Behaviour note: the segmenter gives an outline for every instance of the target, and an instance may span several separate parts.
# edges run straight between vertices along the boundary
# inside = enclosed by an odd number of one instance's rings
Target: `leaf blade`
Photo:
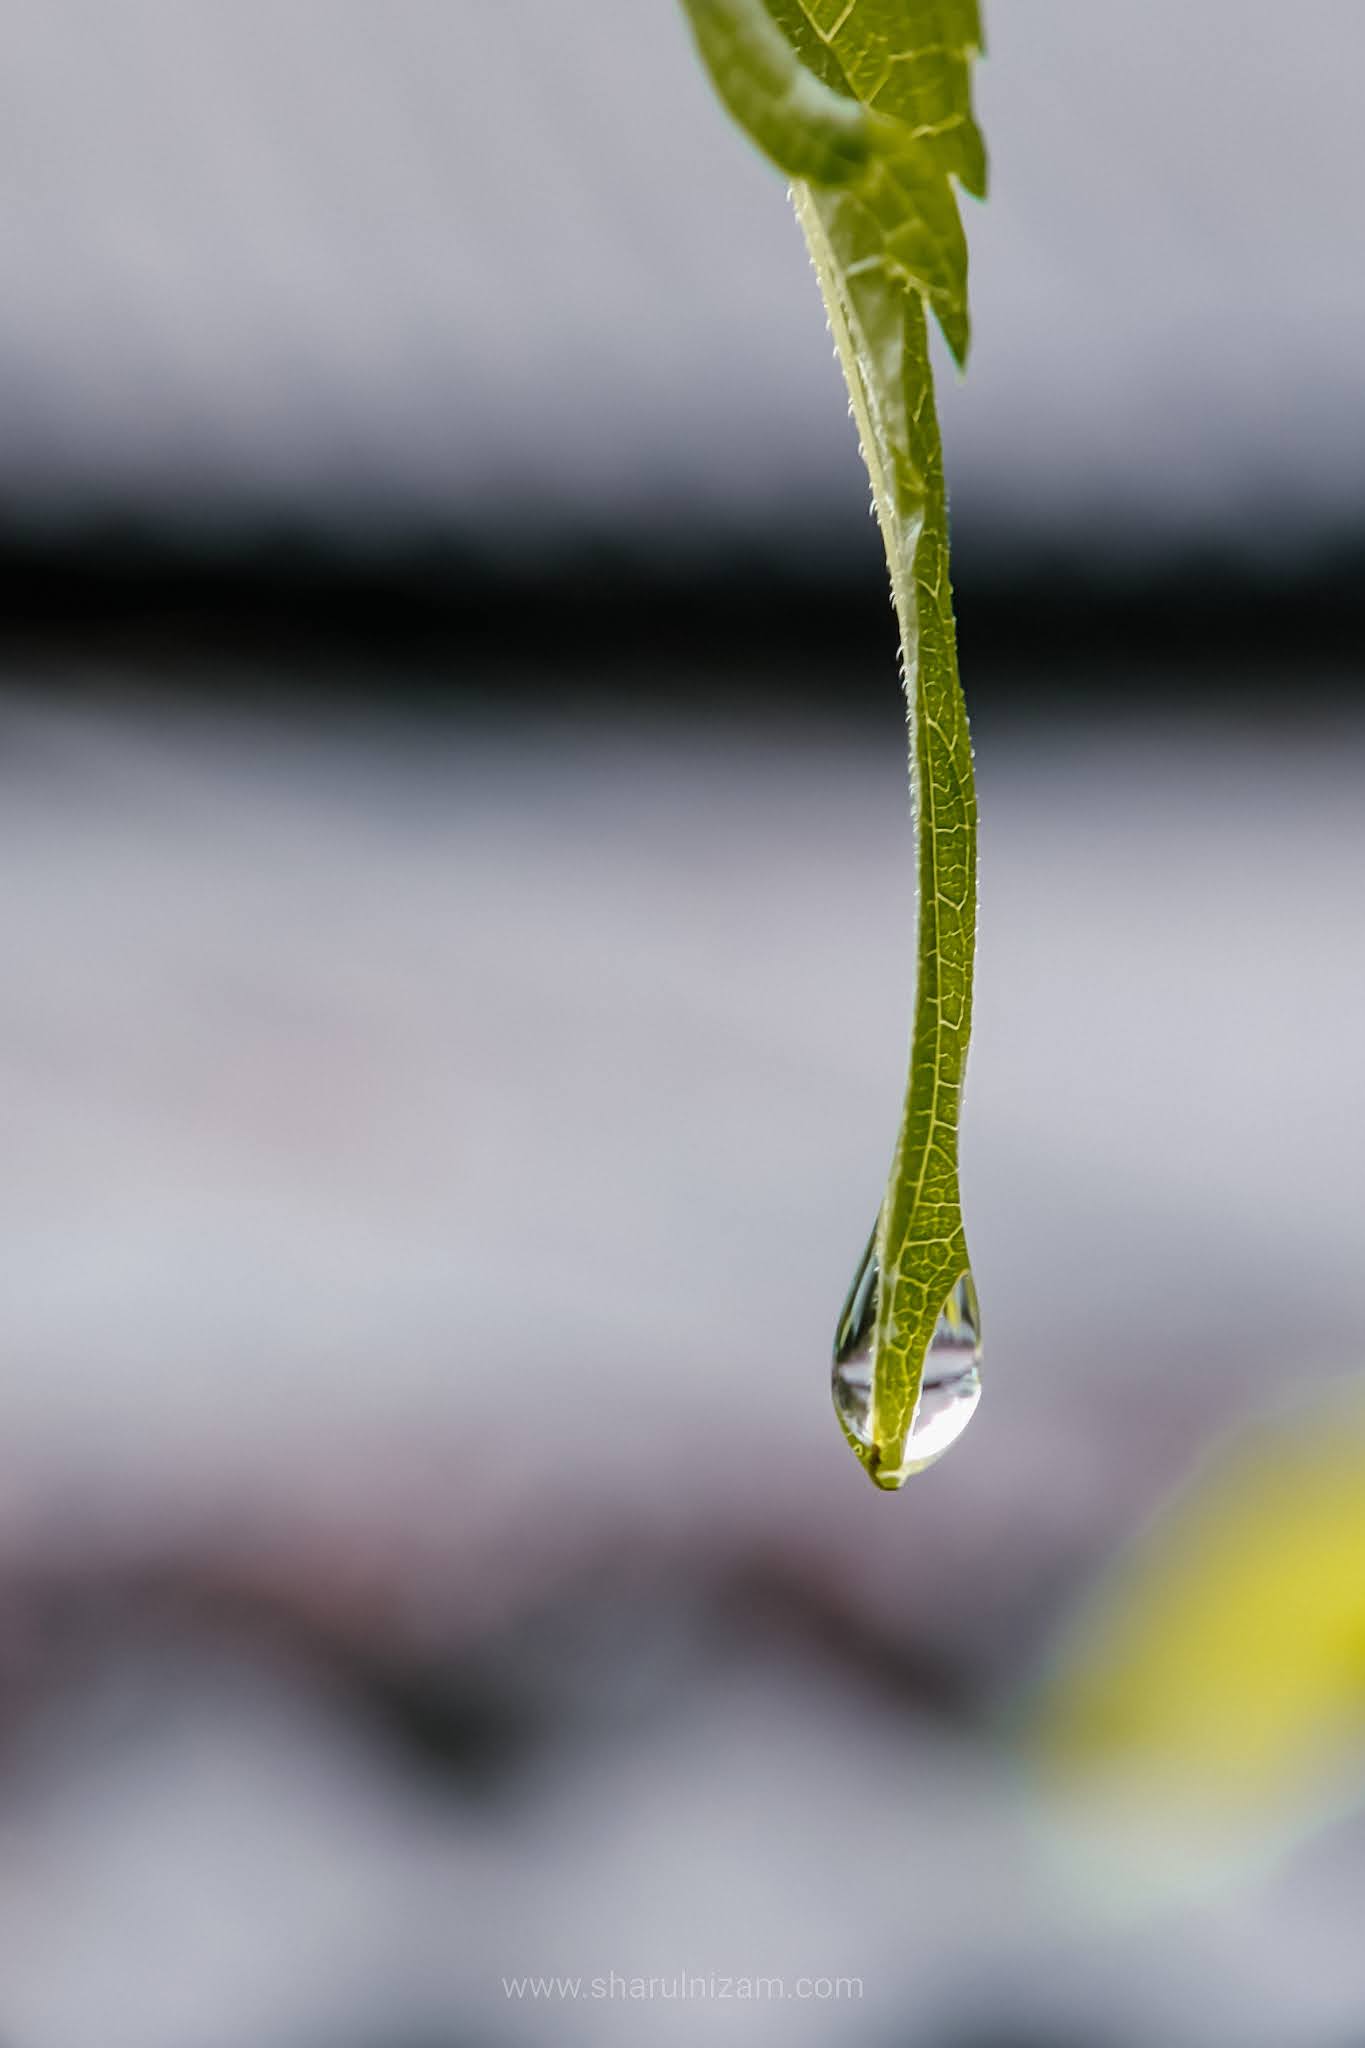
[[[947,508],[925,310],[933,311],[958,362],[968,348],[967,253],[952,180],[984,192],[986,159],[970,105],[970,62],[982,40],[975,0],[683,0],[690,17],[726,10],[736,31],[766,47],[774,25],[808,76],[831,101],[862,112],[867,158],[834,178],[808,174],[794,183],[793,201],[813,259],[849,392],[888,562],[901,642],[917,840],[918,925],[916,995],[903,1111],[876,1234],[879,1271],[867,1442],[845,1427],[850,1443],[876,1484],[900,1485],[928,1352],[946,1299],[969,1266],[958,1175],[958,1127],[970,1029],[976,922],[976,805],[971,745],[959,678],[948,566]],[[770,118],[748,132],[785,169],[795,154],[787,136],[775,153]]]

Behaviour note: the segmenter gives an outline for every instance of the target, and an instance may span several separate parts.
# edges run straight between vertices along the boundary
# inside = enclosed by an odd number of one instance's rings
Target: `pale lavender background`
[[[230,532],[269,516],[336,533],[437,526],[538,550],[590,529],[667,550],[723,545],[780,515],[784,539],[842,546],[863,495],[812,282],[779,185],[723,122],[696,70],[674,0],[35,0],[7,0],[0,99],[0,430],[3,506],[63,523],[110,509]],[[1237,550],[1284,559],[1341,525],[1359,531],[1365,450],[1365,267],[1359,262],[1365,12],[1352,0],[1199,0],[999,0],[978,91],[995,167],[990,206],[970,209],[977,343],[968,394],[945,393],[951,473],[961,519],[1093,551],[1221,537]]]
[[[251,1577],[454,1672],[489,1672],[555,1732],[477,1799],[401,1764],[356,1704],[286,1646],[139,1609],[13,1730],[0,1792],[0,2022],[23,2048],[177,2048],[471,2039],[638,2041],[639,2007],[508,2008],[502,1972],[859,1972],[863,2006],[651,2007],[649,2038],[957,2043],[977,2017],[1005,2044],[1070,2014],[1078,2040],[1287,2048],[1345,2039],[1365,1996],[1356,1921],[1365,1854],[1359,1821],[1247,1888],[1156,1911],[1129,1901],[1123,1855],[1080,1883],[998,1750],[990,1727],[1106,1560],[1232,1423],[1280,1403],[1299,1413],[1365,1370],[1361,723],[1251,729],[1208,719],[983,728],[983,969],[966,1138],[966,1198],[988,1332],[986,1397],[968,1438],[902,1499],[874,1497],[838,1439],[826,1392],[829,1331],[883,1173],[901,1077],[909,950],[884,937],[906,914],[907,825],[894,700],[883,733],[546,716],[415,729],[329,715],[175,712],[110,675],[86,702],[12,690],[0,717],[0,839],[11,884],[3,911],[0,1476],[6,1584],[126,1574],[159,1560]]]

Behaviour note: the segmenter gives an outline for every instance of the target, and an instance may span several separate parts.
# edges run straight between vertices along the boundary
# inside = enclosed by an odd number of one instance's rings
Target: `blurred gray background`
[[[232,530],[273,519],[336,535],[452,530],[526,555],[595,535],[663,551],[725,547],[739,534],[849,550],[862,490],[803,251],[780,188],[715,113],[672,0],[389,0],[9,0],[0,117],[5,283],[0,319],[1,500],[9,517],[67,528],[113,516]],[[991,12],[977,96],[994,163],[990,205],[968,204],[977,339],[969,389],[943,392],[955,500],[962,520],[1072,547],[1188,544],[1196,536],[1277,561],[1360,524],[1359,354],[1365,302],[1359,219],[1365,17],[1353,0],[1308,0],[1292,21],[1263,0],[1159,0],[1086,9],[1075,0],[1005,0]]]
[[[1365,831],[1360,656],[1365,435],[1363,10],[1358,5],[996,0],[978,85],[995,191],[969,214],[976,338],[969,378],[942,377],[963,651],[983,799],[980,988],[963,1171],[987,1339],[982,1412],[952,1457],[894,1501],[872,1495],[828,1407],[829,1336],[881,1188],[899,1097],[912,976],[911,844],[895,661],[876,534],[815,289],[779,183],[724,125],[669,1],[10,0],[0,73],[1,835],[6,867],[0,1030],[0,2037],[8,2048],[364,2048],[705,2038],[999,2048],[1346,2048],[1365,2039],[1365,1829],[1355,1812],[1198,1899],[1150,1892],[1111,1836],[1098,1882],[1015,1759],[1018,1702],[1104,1574],[1239,1423],[1312,1411],[1365,1369]],[[784,1999],[534,1997],[512,1978],[780,1977]],[[862,1986],[834,2003],[794,1989],[826,1975]]]

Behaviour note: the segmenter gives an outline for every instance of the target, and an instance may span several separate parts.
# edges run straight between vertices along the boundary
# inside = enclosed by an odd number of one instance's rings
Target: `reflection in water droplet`
[[[880,1484],[897,1486],[941,1457],[963,1433],[980,1400],[980,1317],[974,1284],[969,1270],[961,1275],[944,1305],[925,1361],[919,1400],[901,1464],[894,1472],[883,1467],[875,1474]],[[874,1231],[849,1293],[836,1336],[833,1375],[834,1404],[845,1427],[861,1445],[871,1442],[872,1366],[879,1275]]]

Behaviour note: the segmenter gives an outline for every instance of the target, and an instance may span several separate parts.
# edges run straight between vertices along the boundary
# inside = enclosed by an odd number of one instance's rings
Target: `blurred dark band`
[[[676,703],[666,690],[645,691],[642,676],[686,670],[686,699],[698,705],[798,699],[823,712],[880,710],[897,644],[878,549],[835,551],[825,563],[807,549],[793,569],[754,549],[691,557],[684,568],[609,545],[587,547],[525,572],[460,540],[429,538],[401,547],[341,551],[302,534],[270,533],[226,547],[183,546],[128,526],[55,537],[0,527],[0,647],[69,676],[84,658],[135,658],[149,677],[193,692],[233,663],[286,665],[300,686],[366,698],[380,693],[432,704],[497,694],[500,677],[516,672],[519,696],[554,695],[571,679],[576,700]],[[1357,696],[1365,611],[1365,535],[1336,543],[1278,575],[1214,553],[1114,566],[974,542],[970,533],[957,537],[956,604],[964,672],[977,707],[1015,703],[1023,676],[1032,700],[1124,700],[1131,667],[1157,700],[1257,703],[1283,697],[1287,662],[1294,664],[1295,693],[1324,703]]]

